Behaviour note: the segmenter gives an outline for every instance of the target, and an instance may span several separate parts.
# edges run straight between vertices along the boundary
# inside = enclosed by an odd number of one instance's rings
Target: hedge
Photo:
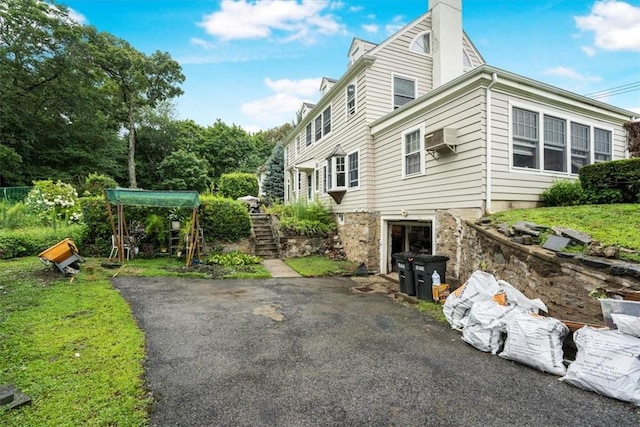
[[[218,185],[218,191],[221,196],[235,200],[240,197],[249,196],[258,196],[259,187],[256,175],[248,173],[231,173],[229,174],[225,174],[220,177]]]
[[[640,158],[633,158],[600,163],[583,166],[579,171],[579,176],[582,187],[588,192],[592,194],[596,194],[603,191],[606,193],[619,193],[621,197],[620,203],[633,203],[640,202]]]
[[[27,256],[36,256],[43,251],[63,240],[70,237],[78,247],[82,256],[84,247],[86,226],[77,225],[60,226],[55,228],[51,227],[35,227],[16,229],[0,229],[0,258],[5,259]]]
[[[242,238],[250,236],[251,230],[251,221],[246,204],[227,198],[216,196],[201,196],[200,219],[200,224],[204,231],[206,240],[212,239],[230,241],[236,241]]]

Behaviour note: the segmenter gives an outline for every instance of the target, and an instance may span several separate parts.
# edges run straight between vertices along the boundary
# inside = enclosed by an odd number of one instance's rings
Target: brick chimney
[[[463,38],[462,23],[462,0],[429,0],[429,10],[431,11],[432,33],[433,71],[433,90],[463,74],[463,57],[462,42]]]

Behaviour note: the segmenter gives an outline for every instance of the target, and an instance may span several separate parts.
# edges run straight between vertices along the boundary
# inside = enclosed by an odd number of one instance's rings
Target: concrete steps
[[[271,225],[271,219],[270,215],[259,213],[255,213],[250,215],[255,238],[254,247],[255,245],[255,255],[265,259],[274,259],[279,258],[279,252],[277,240],[274,235]]]

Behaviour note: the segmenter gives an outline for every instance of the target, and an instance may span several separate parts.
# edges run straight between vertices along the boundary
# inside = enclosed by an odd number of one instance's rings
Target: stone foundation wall
[[[380,217],[378,213],[360,212],[353,212],[351,213],[345,213],[343,223],[338,225],[338,235],[344,246],[344,251],[348,259],[355,262],[360,263],[364,262],[370,271],[377,271],[380,264],[379,246],[380,248]]]
[[[290,236],[282,234],[279,238],[280,257],[284,258],[303,257],[316,254],[327,256],[334,259],[346,259],[342,243],[338,235],[326,236]]]
[[[446,211],[440,211],[437,215],[438,226],[436,231],[437,253],[451,257],[447,267],[447,280],[454,288],[463,283],[476,270],[481,269],[491,273],[499,279],[505,280],[521,291],[529,298],[539,298],[547,305],[550,315],[559,319],[598,324],[603,324],[600,303],[594,298],[589,296],[590,291],[598,288],[640,290],[640,283],[635,279],[619,276],[612,276],[601,270],[593,269],[556,256],[551,252],[536,246],[525,246],[514,243],[490,229],[484,229],[453,215]]]

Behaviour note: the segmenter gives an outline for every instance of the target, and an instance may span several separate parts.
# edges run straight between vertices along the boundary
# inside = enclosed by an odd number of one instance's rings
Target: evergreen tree
[[[281,201],[284,200],[284,150],[281,143],[277,143],[274,147],[271,154],[266,163],[266,176],[264,180],[264,192],[269,202]]]

